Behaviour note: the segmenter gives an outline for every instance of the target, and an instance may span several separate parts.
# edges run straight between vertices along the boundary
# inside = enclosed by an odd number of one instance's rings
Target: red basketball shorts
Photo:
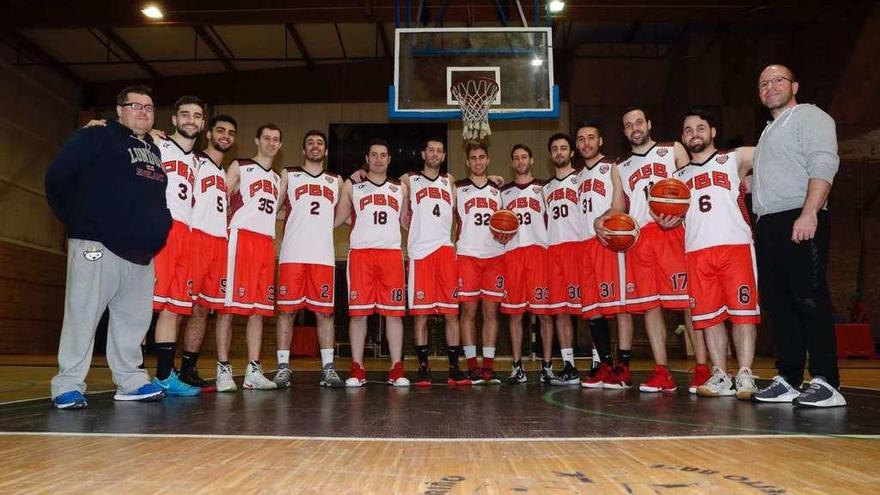
[[[506,294],[501,304],[501,312],[508,314],[521,314],[527,312],[534,314],[547,314],[550,309],[550,297],[547,276],[547,249],[539,245],[531,245],[518,248],[505,253],[504,258],[505,282]]]
[[[466,302],[481,300],[501,302],[504,296],[505,289],[504,260],[503,255],[485,259],[459,255],[457,258],[458,288],[459,302]]]
[[[413,315],[448,314],[453,315],[458,314],[457,273],[455,248],[451,246],[442,246],[425,257],[417,260],[410,257],[408,275],[408,293],[409,313]]]
[[[550,289],[550,314],[581,314],[580,266],[582,263],[581,259],[584,255],[582,242],[567,242],[556,245],[548,246],[548,277]]]
[[[222,310],[224,306],[226,287],[226,278],[228,247],[227,239],[210,235],[200,230],[193,230],[191,235],[192,239],[192,254],[193,284],[192,293],[196,304],[215,310]]]
[[[639,239],[633,247],[626,252],[626,311],[632,313],[640,313],[658,306],[671,309],[686,309],[689,305],[687,269],[684,252],[684,230],[681,226],[666,231],[653,222],[641,228]]]
[[[729,319],[733,323],[749,323],[756,324],[760,322],[755,257],[753,246],[748,244],[715,246],[687,253],[687,267],[693,322],[695,329],[705,329]]]
[[[404,286],[404,274],[402,252],[398,249],[351,249],[349,253],[347,272],[349,292],[349,315],[353,317],[358,316],[366,316],[376,313],[381,315],[401,317],[405,315]]]
[[[191,244],[191,235],[188,225],[174,220],[165,245],[154,258],[155,282],[153,301],[153,307],[155,311],[167,310],[177,314],[186,315],[191,314],[193,301],[191,255],[193,248]]]
[[[284,312],[293,312],[305,308],[318,313],[332,315],[334,311],[334,297],[335,267],[327,265],[296,263],[282,263],[279,269],[279,277],[277,287],[277,310]]]
[[[272,237],[241,229],[232,229],[230,232],[227,265],[227,290],[223,312],[247,316],[257,314],[270,317],[274,315],[275,288],[274,284],[275,256]]]
[[[624,254],[610,250],[600,242],[597,237],[584,241],[581,270],[582,316],[588,318],[598,315],[610,316],[623,312],[625,307],[625,303],[622,293],[622,281],[626,281],[626,264]]]

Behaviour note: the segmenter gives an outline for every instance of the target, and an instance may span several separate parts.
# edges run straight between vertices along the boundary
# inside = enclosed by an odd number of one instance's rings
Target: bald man
[[[827,210],[827,200],[839,163],[834,119],[813,104],[797,104],[798,82],[792,70],[784,65],[769,65],[760,74],[757,85],[760,102],[770,110],[772,117],[762,133],[754,154],[753,209],[758,218],[755,228],[759,289],[763,304],[772,321],[777,355],[778,374],[770,385],[754,394],[753,399],[759,402],[789,402],[801,407],[828,407],[843,406],[847,403],[837,389],[840,385],[830,296],[826,274],[829,243],[830,216]],[[811,379],[808,387],[801,389],[807,354]]]

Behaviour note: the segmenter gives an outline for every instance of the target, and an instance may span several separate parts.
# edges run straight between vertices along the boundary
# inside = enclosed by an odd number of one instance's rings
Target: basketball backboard
[[[394,84],[389,87],[389,118],[396,119],[451,120],[461,116],[458,103],[449,88],[459,82],[476,77],[490,78],[500,86],[489,110],[489,119],[522,119],[555,118],[559,117],[559,93],[553,77],[552,38],[551,28],[494,28],[424,28],[396,29],[395,34],[395,59]]]

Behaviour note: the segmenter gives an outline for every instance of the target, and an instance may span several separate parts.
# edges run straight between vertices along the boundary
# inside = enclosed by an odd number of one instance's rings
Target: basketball
[[[663,214],[678,217],[684,216],[689,208],[690,200],[690,192],[687,186],[682,182],[676,179],[668,178],[660,181],[653,185],[649,192],[649,206],[652,212],[657,215]]]
[[[489,223],[490,229],[494,235],[507,235],[516,233],[519,226],[519,221],[517,216],[511,210],[502,209],[493,213]]]
[[[617,213],[612,215],[603,222],[603,226],[613,232],[609,237],[607,246],[612,250],[618,252],[626,251],[634,245],[638,238],[639,234],[639,227],[637,222],[630,215],[623,213]]]

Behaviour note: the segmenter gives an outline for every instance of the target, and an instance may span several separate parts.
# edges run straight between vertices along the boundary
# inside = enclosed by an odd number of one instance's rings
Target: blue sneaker
[[[201,390],[199,387],[195,387],[180,380],[176,371],[172,370],[168,378],[161,380],[155,377],[153,379],[153,383],[161,387],[166,394],[170,396],[196,396],[200,394]]]
[[[53,404],[56,409],[79,409],[86,408],[88,404],[84,395],[77,390],[66,392],[52,399]]]
[[[114,396],[114,400],[119,401],[158,401],[163,399],[165,395],[163,388],[152,383],[148,383],[134,391],[125,393],[117,392]]]

